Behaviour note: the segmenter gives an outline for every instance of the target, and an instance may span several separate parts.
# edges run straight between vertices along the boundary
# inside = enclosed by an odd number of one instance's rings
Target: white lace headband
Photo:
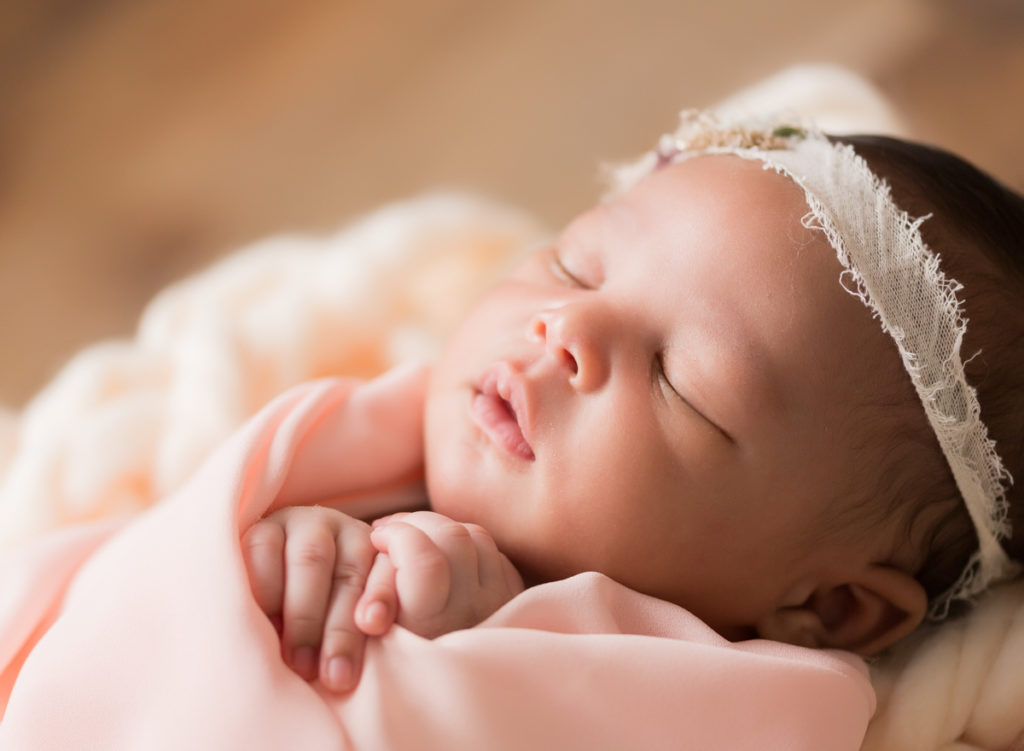
[[[791,179],[803,189],[810,212],[804,217],[804,225],[824,232],[844,269],[839,282],[869,308],[895,342],[957,484],[979,539],[979,547],[954,585],[931,604],[930,618],[944,619],[953,600],[969,600],[995,582],[1018,570],[999,544],[1010,532],[1004,482],[1011,482],[982,421],[976,390],[967,383],[961,352],[967,321],[956,294],[963,286],[942,274],[938,257],[924,242],[919,227],[926,217],[914,219],[894,204],[889,187],[850,146],[831,142],[816,128],[775,123],[721,122],[708,113],[684,112],[680,127],[674,134],[663,136],[657,148],[632,165],[616,170],[614,191],[623,190],[662,165],[704,154],[730,154],[760,162]]]

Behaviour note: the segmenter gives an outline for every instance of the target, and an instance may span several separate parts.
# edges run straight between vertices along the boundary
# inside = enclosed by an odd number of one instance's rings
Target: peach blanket
[[[6,748],[209,749],[530,749],[717,748],[857,749],[875,706],[865,667],[852,657],[759,641],[730,644],[677,606],[634,593],[596,573],[529,589],[480,626],[428,641],[397,627],[369,644],[362,681],[350,695],[334,696],[294,675],[281,661],[276,633],[251,596],[238,541],[248,525],[277,505],[362,493],[410,475],[421,459],[416,419],[375,398],[375,383],[353,389],[353,381],[334,379],[305,384],[277,398],[231,437],[180,490],[129,522],[104,521],[55,533],[8,556],[0,568],[0,660],[0,746]]]

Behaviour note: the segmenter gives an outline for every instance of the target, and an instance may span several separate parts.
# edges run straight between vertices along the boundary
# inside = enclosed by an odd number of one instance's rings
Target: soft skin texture
[[[899,377],[895,350],[862,304],[839,286],[840,266],[824,237],[800,224],[807,210],[802,191],[783,177],[735,157],[706,156],[661,169],[623,196],[583,214],[548,248],[540,250],[482,299],[454,336],[433,373],[426,410],[427,485],[434,511],[485,527],[529,581],[546,581],[588,570],[600,571],[636,590],[683,605],[729,638],[759,633],[774,639],[874,652],[911,630],[924,614],[924,594],[905,570],[913,557],[897,545],[896,525],[881,530],[851,523],[842,535],[826,535],[824,524],[877,478],[852,476],[851,456],[864,457],[865,441],[849,427],[858,408],[881,399],[913,399]]]

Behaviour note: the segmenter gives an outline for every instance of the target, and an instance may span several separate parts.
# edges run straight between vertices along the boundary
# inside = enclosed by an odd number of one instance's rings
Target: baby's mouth
[[[520,383],[505,362],[486,370],[472,399],[470,413],[474,422],[492,442],[511,455],[531,462],[535,459],[534,451],[525,436],[523,428],[524,396]]]

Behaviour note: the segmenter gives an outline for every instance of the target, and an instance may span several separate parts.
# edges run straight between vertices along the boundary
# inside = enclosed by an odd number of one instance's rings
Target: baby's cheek
[[[457,482],[453,482],[453,476],[458,475],[456,459],[452,451],[445,451],[443,437],[431,429],[432,422],[428,415],[426,431],[425,460],[425,480],[430,505],[433,510],[446,515],[450,515],[448,509],[452,507],[452,499],[453,489],[458,487]]]
[[[479,468],[479,457],[475,457],[465,442],[454,438],[447,430],[432,431],[428,420],[425,481],[431,510],[456,520],[464,522],[475,521],[475,498],[485,491],[480,486],[480,478],[476,476],[473,470]]]

